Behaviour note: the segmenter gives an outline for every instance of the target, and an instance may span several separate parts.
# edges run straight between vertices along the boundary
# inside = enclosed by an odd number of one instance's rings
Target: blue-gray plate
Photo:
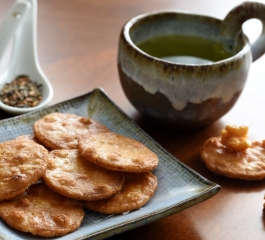
[[[102,89],[96,89],[83,95],[43,109],[0,121],[0,142],[10,140],[20,135],[33,133],[32,125],[37,120],[52,112],[71,113],[91,118],[100,122],[107,126],[111,131],[133,138],[143,143],[158,155],[159,159],[159,165],[153,173],[158,177],[158,187],[156,193],[150,201],[140,209],[125,214],[113,215],[105,215],[85,210],[85,217],[79,229],[74,232],[64,236],[52,239],[72,240],[77,239],[103,239],[160,219],[181,211],[210,198],[220,191],[220,186],[206,179],[193,170],[186,166],[164,149],[150,137],[120,109],[113,103]],[[23,233],[10,228],[4,221],[0,220],[0,238],[3,239],[13,240],[32,239],[36,240],[45,238],[34,236],[28,233]]]

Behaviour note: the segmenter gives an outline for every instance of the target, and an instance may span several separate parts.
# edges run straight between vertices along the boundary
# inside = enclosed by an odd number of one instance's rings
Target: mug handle
[[[253,58],[253,62],[263,55],[265,52],[265,4],[258,2],[244,2],[234,8],[229,12],[225,18],[222,23],[221,30],[222,37],[223,37],[225,42],[229,44],[229,43],[233,46],[236,38],[243,33],[242,28],[242,24],[246,21],[253,18],[259,19],[262,23],[263,27],[261,34],[256,41],[251,44],[251,49]]]

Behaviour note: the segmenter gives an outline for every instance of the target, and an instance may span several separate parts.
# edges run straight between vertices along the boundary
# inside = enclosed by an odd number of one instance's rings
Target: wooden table
[[[132,17],[147,12],[165,9],[172,9],[188,11],[212,16],[223,19],[228,12],[242,1],[236,0],[224,0],[220,1],[204,0],[148,0],[144,1],[136,0],[131,1],[127,0],[38,0],[38,53],[41,66],[54,88],[54,97],[51,104],[66,100],[90,91],[97,87],[102,87],[114,102],[138,124],[145,131],[167,150],[181,161],[205,177],[221,186],[221,191],[215,196],[208,200],[176,214],[142,227],[112,237],[111,239],[131,239],[160,240],[185,239],[194,240],[203,239],[207,240],[260,239],[265,239],[265,216],[263,212],[263,198],[265,191],[265,181],[256,181],[250,182],[231,179],[215,175],[207,170],[199,158],[199,148],[207,138],[219,135],[226,124],[249,125],[249,138],[253,140],[265,140],[265,57],[260,58],[252,65],[249,75],[247,84],[238,102],[230,112],[220,120],[205,128],[187,132],[181,132],[164,129],[157,126],[148,121],[135,110],[125,97],[120,84],[116,65],[117,59],[117,50],[119,34],[123,24]],[[0,18],[2,18],[13,2],[9,0],[0,0]],[[11,117],[0,110],[0,119]],[[249,28],[254,32],[254,27]]]

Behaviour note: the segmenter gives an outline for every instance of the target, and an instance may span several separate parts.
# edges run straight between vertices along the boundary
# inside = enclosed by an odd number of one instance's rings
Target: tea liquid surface
[[[192,64],[201,64],[214,62],[222,60],[231,57],[233,54],[226,50],[224,45],[222,43],[199,37],[191,36],[166,35],[153,38],[137,44],[137,47],[148,54],[158,58],[164,59],[175,62],[179,63]]]

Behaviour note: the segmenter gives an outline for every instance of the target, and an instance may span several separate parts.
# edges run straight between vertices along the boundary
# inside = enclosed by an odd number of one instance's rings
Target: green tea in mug
[[[195,36],[188,36],[166,35],[149,39],[138,44],[137,43],[137,47],[148,54],[155,57],[171,61],[182,64],[201,64],[214,62],[222,60],[231,57],[233,54],[226,49],[224,45],[220,42],[213,41],[208,39]]]

